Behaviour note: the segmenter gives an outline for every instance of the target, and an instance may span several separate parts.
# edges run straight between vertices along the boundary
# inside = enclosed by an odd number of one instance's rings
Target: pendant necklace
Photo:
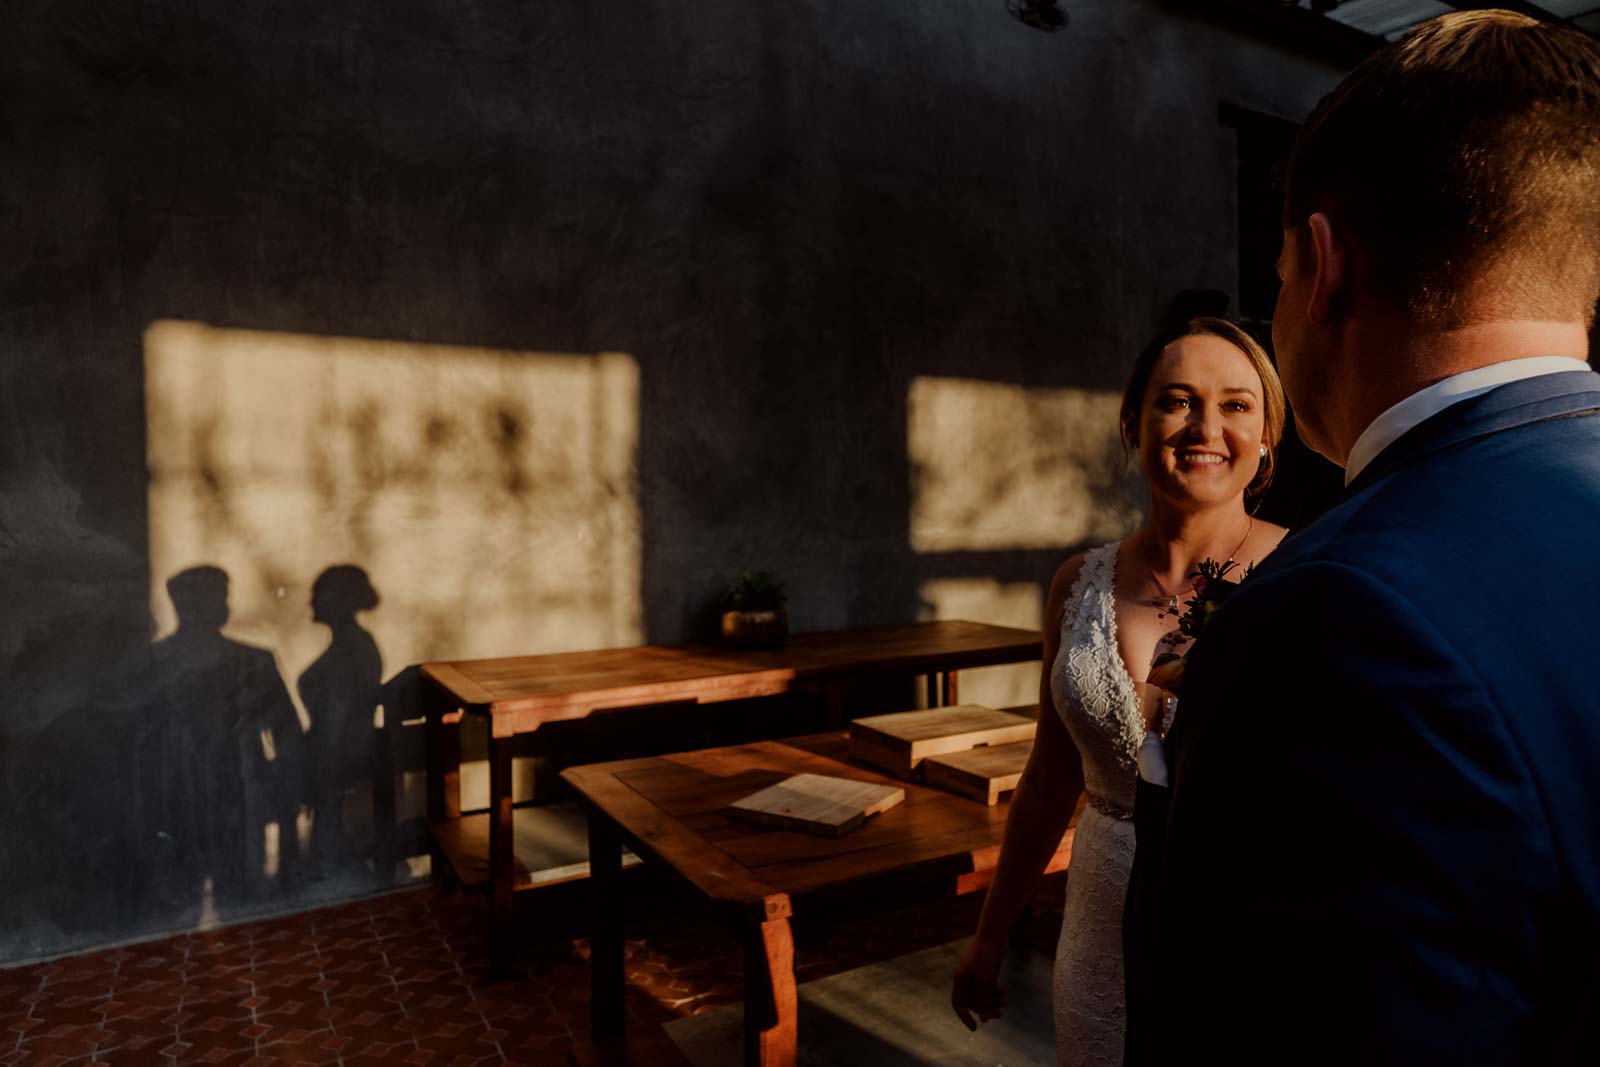
[[[1155,566],[1150,560],[1148,551],[1145,551],[1149,579],[1164,599],[1164,606],[1166,611],[1176,613],[1182,594],[1171,594],[1162,584],[1156,573]],[[1253,530],[1254,520],[1253,516],[1249,516],[1249,522],[1245,533],[1238,544],[1225,562],[1231,563],[1249,537]]]

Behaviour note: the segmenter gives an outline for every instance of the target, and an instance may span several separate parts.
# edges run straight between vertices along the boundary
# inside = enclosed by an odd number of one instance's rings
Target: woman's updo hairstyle
[[[373,609],[379,604],[379,597],[362,567],[349,564],[330,566],[320,574],[314,583],[312,593],[313,599],[322,599],[336,614],[352,616],[358,612]]]

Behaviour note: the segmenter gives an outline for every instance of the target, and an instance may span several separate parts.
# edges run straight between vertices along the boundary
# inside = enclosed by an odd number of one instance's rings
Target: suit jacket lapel
[[[1600,412],[1600,374],[1573,370],[1505,384],[1485,394],[1454,404],[1409,430],[1377,456],[1346,489],[1342,499],[1348,499],[1398,469],[1444,449],[1489,434],[1545,420]]]

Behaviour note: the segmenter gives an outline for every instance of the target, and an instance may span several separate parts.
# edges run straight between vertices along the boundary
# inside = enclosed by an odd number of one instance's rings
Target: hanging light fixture
[[[1007,10],[1014,18],[1033,29],[1048,33],[1057,32],[1065,27],[1068,21],[1068,14],[1061,9],[1057,0],[1006,0]]]

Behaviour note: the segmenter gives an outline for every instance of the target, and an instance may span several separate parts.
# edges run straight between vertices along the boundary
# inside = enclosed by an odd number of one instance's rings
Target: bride
[[[1134,845],[1132,816],[1137,749],[1151,718],[1152,702],[1136,696],[1174,623],[1166,613],[1193,595],[1188,577],[1202,559],[1236,560],[1241,571],[1273,550],[1287,531],[1253,518],[1246,507],[1269,483],[1286,411],[1281,385],[1263,349],[1240,328],[1217,318],[1197,318],[1160,334],[1139,354],[1119,413],[1124,443],[1137,450],[1150,488],[1149,524],[1130,537],[1074,555],[1056,571],[1047,602],[1039,724],[1032,754],[1011,803],[1000,857],[976,933],[955,976],[951,1004],[967,1028],[1002,1014],[1005,992],[996,984],[1011,928],[1059,844],[1082,793],[1087,802],[1075,832],[1052,984],[1059,1064],[1110,1067],[1123,1063],[1125,1009],[1121,926]]]

